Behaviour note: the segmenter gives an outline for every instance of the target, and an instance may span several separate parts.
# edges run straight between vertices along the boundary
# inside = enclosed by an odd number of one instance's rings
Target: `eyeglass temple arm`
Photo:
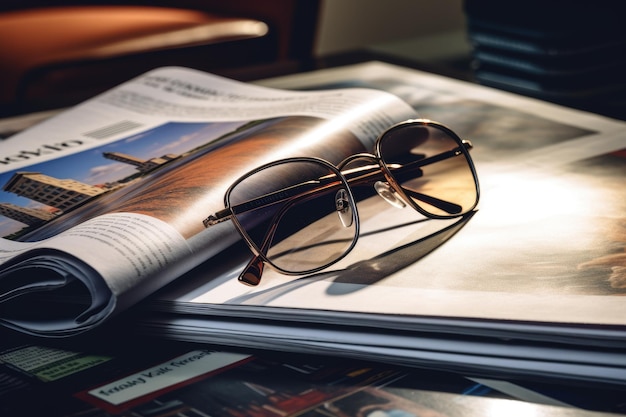
[[[229,220],[232,216],[232,212],[230,208],[226,208],[219,211],[209,216],[203,220],[203,224],[205,228]]]
[[[234,208],[239,212],[260,208],[264,205],[269,204],[268,201],[272,204],[288,198],[292,198],[300,193],[297,188],[311,185],[311,181],[305,183],[279,190],[269,194],[236,206],[232,208],[226,208],[215,213],[209,216],[203,220],[203,225],[207,227],[231,219]],[[421,160],[399,166],[395,169],[415,169],[456,156],[463,152],[459,147]],[[354,184],[363,181],[370,181],[373,176],[381,175],[378,168],[374,169],[367,167],[356,168],[345,173],[346,178],[349,184]],[[413,197],[453,214],[459,212],[459,206],[452,203],[416,192],[412,192]],[[320,178],[318,183],[320,187],[324,186],[323,181],[326,180],[329,184],[336,175],[331,174],[330,175]],[[472,143],[464,139],[461,144],[468,150],[472,148]],[[246,210],[245,205],[251,206]],[[394,169],[393,165],[389,167]]]
[[[258,255],[254,255],[242,271],[238,277],[238,281],[250,286],[254,286],[259,285],[264,268],[264,260]],[[203,225],[207,228],[213,225],[223,222],[232,218],[232,210],[228,208],[217,212],[209,216],[203,220]]]
[[[301,200],[305,200],[314,197],[316,193],[320,191],[324,188],[328,188],[328,185],[310,191],[304,192],[289,199],[290,201],[282,206],[280,210],[275,214],[270,222],[271,226],[266,234],[262,243],[259,248],[259,252],[264,254],[267,252],[273,241],[281,219],[288,210],[294,205],[295,201],[301,202]],[[249,286],[255,286],[259,284],[264,270],[265,262],[262,256],[255,254],[242,271],[238,277],[238,281]]]
[[[390,165],[389,168],[397,171],[419,170],[421,175],[421,167],[453,157],[461,154],[463,150],[456,148],[424,159],[401,165]],[[463,209],[460,205],[431,196],[408,189],[403,187],[403,190],[412,197],[416,199],[431,205],[451,214],[459,214]],[[362,167],[343,172],[350,185],[357,183],[371,181],[373,177],[379,176],[380,172],[378,166],[374,167]],[[471,142],[465,140],[460,143],[468,150],[472,148]]]
[[[249,286],[256,286],[260,283],[264,268],[265,263],[262,257],[256,254],[255,254],[246,265],[238,277],[238,281]],[[222,222],[232,218],[233,214],[231,208],[227,208],[214,213],[203,220],[204,227],[208,227]],[[261,249],[262,251],[266,251],[273,239],[275,233],[277,221],[275,220],[276,214],[272,220],[272,227],[264,240]]]
[[[256,286],[260,283],[264,268],[265,264],[264,260],[258,255],[254,255],[242,271],[238,277],[238,281],[246,285],[251,286]]]
[[[431,205],[450,214],[458,214],[462,212],[462,206],[454,203],[450,202],[431,196],[408,189],[403,186],[403,190],[410,196],[418,200]]]
[[[462,147],[458,147],[448,151],[442,152],[429,157],[412,162],[408,163],[398,167],[400,169],[412,168],[416,168],[428,165],[448,159],[459,155],[463,153]],[[461,143],[466,150],[470,150],[473,146],[470,141],[464,140]]]
[[[454,203],[421,193],[403,187],[405,193],[418,200],[429,204],[451,214],[457,214],[462,211],[462,207]],[[363,167],[357,172],[356,170],[352,170],[346,175],[349,185],[355,185],[361,183],[370,183],[377,177],[382,177],[379,166],[377,165],[374,167]],[[411,167],[412,170],[422,170],[417,167]],[[370,170],[370,172],[364,173],[365,170]]]
[[[319,192],[332,186],[337,183],[336,175],[331,174],[324,177],[328,181],[322,181],[322,177],[319,181],[310,181],[280,190],[241,204],[234,207],[241,208],[247,206],[245,211],[258,208],[272,204],[279,203],[289,200],[273,217],[270,223],[272,225],[266,234],[262,243],[258,250],[262,253],[267,252],[274,238],[280,220],[290,207],[297,201],[310,198]],[[264,268],[265,261],[260,255],[255,254],[242,271],[238,278],[239,282],[251,286],[259,285]],[[207,227],[231,219],[233,215],[233,208],[231,207],[219,211],[207,217],[202,223]],[[309,187],[314,184],[316,188],[303,191],[298,189],[305,187]],[[289,190],[294,195],[286,197],[285,191]],[[281,195],[279,199],[273,198],[278,195]],[[334,182],[331,178],[335,178]]]
[[[247,202],[237,206],[238,211],[245,211],[286,200],[311,195],[320,190],[327,187],[332,183],[336,182],[336,174],[330,174],[315,181],[311,181],[282,189],[264,196]],[[247,285],[255,286],[259,284],[264,268],[265,260],[256,253],[240,274],[238,280]],[[452,203],[406,189],[413,197],[451,213],[460,213],[460,207]],[[463,152],[458,148],[413,163],[400,166],[399,169],[416,168],[456,156]],[[209,216],[203,220],[203,226],[208,227],[229,220],[233,215],[233,207],[228,207]],[[346,177],[348,183],[370,180],[373,175],[379,174],[379,170],[373,171],[367,166],[361,169],[351,170]],[[266,251],[273,239],[278,221],[287,208],[283,207],[274,217],[270,231],[265,238],[261,250]],[[319,188],[302,192],[298,191],[299,188],[313,184],[319,184]],[[469,150],[473,147],[469,141],[462,141],[462,146]],[[371,170],[363,175],[362,170]],[[241,208],[248,205],[250,208]]]
[[[330,186],[337,181],[336,175],[331,174],[315,180],[311,180],[275,191],[253,199],[221,210],[209,216],[203,220],[203,226],[208,227],[230,219],[234,212],[241,213],[271,205],[291,199],[303,197],[324,189]],[[310,186],[317,187],[311,191]]]
[[[440,209],[450,214],[458,214],[462,212],[462,206],[454,203],[421,193],[403,187],[403,190],[412,197],[420,201],[424,202]],[[397,168],[402,170],[420,168],[424,166],[457,156],[464,152],[460,147],[457,148],[431,156],[431,157],[423,159],[403,165]],[[470,150],[473,146],[471,142],[467,140],[462,140],[461,144],[466,150]]]
[[[260,283],[264,269],[265,263],[264,259],[258,254],[254,254],[254,255],[241,272],[238,277],[238,281],[249,286],[256,286]],[[261,253],[265,254],[268,250],[274,238],[278,223],[286,210],[287,209],[283,209],[274,215],[271,222],[271,226],[262,243],[259,249]]]
[[[255,254],[239,275],[238,281],[250,286],[255,286],[259,284],[263,273],[265,263],[261,256]],[[404,189],[408,194],[417,199],[432,205],[451,214],[459,214],[462,210],[462,206],[411,190]],[[417,168],[421,171],[420,167],[459,155],[462,151],[458,148],[412,163],[403,165],[398,169],[413,169]],[[348,172],[345,176],[349,184],[354,182],[371,181],[371,177],[381,175],[378,166],[375,171],[368,167],[361,167]],[[279,212],[275,214],[272,220],[272,226],[266,236],[260,249],[263,252],[267,251],[273,240],[276,230],[276,226],[289,205],[285,205]],[[231,209],[224,209],[205,220],[205,228],[206,226],[206,221],[210,219],[217,223],[229,219],[232,215]],[[463,145],[468,149],[472,147],[471,143],[467,141],[462,141]],[[309,196],[317,190],[313,190],[305,194]],[[331,174],[323,178],[335,177]],[[370,172],[364,173],[362,172],[368,169]],[[297,198],[300,196],[294,196],[292,200]]]

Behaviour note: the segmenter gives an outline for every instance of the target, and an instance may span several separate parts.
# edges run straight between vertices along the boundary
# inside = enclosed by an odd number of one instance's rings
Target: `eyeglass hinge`
[[[205,219],[203,220],[203,224],[205,228],[222,222],[227,220],[230,219],[231,215],[232,215],[231,210],[227,208],[219,211],[209,216]]]

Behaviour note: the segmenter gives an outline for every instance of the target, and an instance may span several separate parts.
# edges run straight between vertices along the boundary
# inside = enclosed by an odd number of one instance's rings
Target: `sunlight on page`
[[[535,320],[550,316],[552,320],[577,320],[622,323],[624,318],[615,313],[625,308],[620,297],[605,298],[601,295],[578,297],[579,286],[602,278],[596,275],[574,279],[570,257],[580,262],[579,252],[588,254],[597,247],[597,231],[603,220],[597,217],[597,202],[617,197],[606,195],[602,188],[571,175],[543,176],[528,170],[491,172],[485,178],[482,201],[477,214],[462,228],[430,243],[420,240],[450,226],[454,221],[426,220],[413,210],[393,208],[377,197],[359,202],[357,206],[362,220],[360,237],[353,252],[326,270],[308,277],[286,276],[267,268],[261,288],[243,293],[236,282],[237,266],[208,285],[210,292],[197,291],[189,300],[195,303],[221,303],[234,306],[267,306],[389,313],[511,318],[520,317]],[[528,270],[533,271],[532,280],[524,273]],[[485,271],[485,265],[496,265],[493,269]],[[483,173],[490,170],[484,165]]]
[[[539,417],[549,415],[544,408],[539,407],[535,404],[520,401],[508,400],[496,400],[485,404],[485,407],[482,412],[482,417],[500,417],[504,416],[511,417]]]
[[[497,173],[495,180],[493,176],[484,176],[488,179],[482,183],[486,187],[497,187],[497,189],[485,192],[483,197],[488,201],[481,205],[481,210],[490,210],[489,222],[495,226],[514,223],[530,223],[553,216],[556,207],[559,215],[563,216],[594,213],[598,212],[596,201],[602,201],[604,190],[589,185],[579,181],[574,178],[554,175],[550,176],[543,172],[534,172],[530,171],[523,172]]]
[[[315,129],[303,132],[299,137],[295,137],[272,153],[268,153],[264,159],[269,162],[293,156],[312,143],[319,142],[321,138],[332,137],[350,127],[361,141],[367,151],[371,151],[378,133],[382,131],[394,122],[390,119],[384,121],[372,119],[372,114],[383,115],[383,110],[397,106],[397,96],[372,96],[366,92],[358,98],[358,90],[354,97],[345,97],[347,104],[352,104],[349,109],[343,109],[342,113],[336,115]],[[405,118],[413,118],[417,115],[411,111],[405,111]],[[328,109],[332,111],[332,102]],[[371,119],[370,124],[365,122]]]

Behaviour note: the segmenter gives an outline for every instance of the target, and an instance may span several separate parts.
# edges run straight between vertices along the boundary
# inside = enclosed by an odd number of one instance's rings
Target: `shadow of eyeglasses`
[[[330,281],[331,283],[326,292],[330,295],[339,296],[359,291],[365,286],[374,284],[415,263],[442,245],[466,225],[476,212],[475,210],[458,218],[453,222],[427,235],[405,244],[388,250],[371,258],[359,261],[342,269],[335,269],[291,279],[290,281],[262,290],[232,298],[228,303],[239,304],[248,303],[252,301],[266,303],[319,281]],[[393,225],[394,230],[424,222],[440,222],[440,220],[426,219],[421,219],[415,222]],[[376,235],[391,228],[385,228],[371,231],[360,236]],[[343,284],[358,284],[356,285],[341,285]]]

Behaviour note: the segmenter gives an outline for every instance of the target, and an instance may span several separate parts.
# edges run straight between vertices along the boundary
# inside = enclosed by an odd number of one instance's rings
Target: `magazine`
[[[109,278],[94,280],[93,294],[112,292],[112,297],[93,296],[94,304],[110,302],[109,311],[81,303],[71,283],[59,291],[31,292],[28,273],[10,289],[3,278],[2,319],[6,326],[40,335],[71,335],[99,325],[115,313],[136,306],[115,325],[144,336],[228,346],[342,356],[453,371],[464,375],[569,380],[625,386],[626,378],[626,302],[623,177],[626,173],[624,122],[406,68],[375,62],[258,82],[262,87],[235,84],[247,94],[234,93],[236,111],[220,106],[188,105],[190,89],[158,91],[164,115],[133,101],[133,118],[125,100],[112,104],[107,94],[4,141],[17,149],[8,155],[29,157],[49,148],[20,154],[24,137],[46,137],[58,130],[57,148],[62,140],[102,131],[113,146],[163,132],[170,142],[178,137],[167,129],[222,115],[220,122],[253,121],[243,129],[255,133],[269,123],[298,123],[297,132],[307,123],[338,121],[342,134],[308,136],[293,148],[281,140],[275,149],[246,147],[247,137],[211,135],[187,161],[199,154],[217,164],[198,163],[211,172],[199,177],[186,162],[181,170],[175,158],[120,190],[92,201],[70,212],[84,214],[60,234],[51,220],[39,233],[6,240],[7,267],[19,272],[19,251],[33,236],[55,251],[66,246],[49,242],[65,235],[82,257],[55,258],[90,270],[97,277],[113,270]],[[244,171],[284,156],[316,155],[335,163],[351,153],[370,152],[376,135],[399,120],[416,117],[438,120],[473,142],[472,156],[480,178],[481,200],[476,210],[463,217],[445,220],[426,219],[412,210],[399,210],[377,196],[358,202],[361,230],[356,247],[342,260],[327,269],[300,277],[286,276],[266,267],[261,286],[243,287],[236,278],[251,257],[229,221],[203,230],[202,220],[224,207],[224,192]],[[134,287],[127,284],[137,258],[130,251],[113,246],[91,250],[93,234],[102,228],[137,227],[141,224],[144,248],[158,243],[176,250],[169,265],[148,273]],[[175,68],[185,80],[212,78],[211,86],[226,82],[228,92],[236,87],[222,79]],[[153,91],[152,79],[143,84],[141,77],[116,91]],[[56,274],[37,281],[40,289],[55,288],[65,282]],[[170,172],[178,182],[169,190],[159,178]],[[196,192],[197,202],[188,202],[179,192]],[[86,127],[67,133],[70,120]],[[25,171],[34,160],[6,172]],[[90,307],[94,312],[90,321],[81,321]],[[154,198],[143,190],[144,184],[154,188]],[[168,159],[166,151],[148,157]],[[35,302],[43,316],[32,315]],[[50,162],[62,158],[48,153]],[[344,141],[355,144],[339,150]],[[333,97],[342,105],[328,104]],[[136,180],[130,173],[122,179]]]
[[[48,417],[121,416],[165,417],[170,416],[253,416],[257,417],[296,416],[369,416],[478,416],[495,412],[508,415],[521,412],[542,415],[569,417],[613,416],[625,414],[623,393],[592,388],[553,386],[542,384],[525,386],[506,381],[467,378],[457,374],[404,368],[370,362],[309,356],[225,351],[182,344],[161,344],[160,349],[150,349],[141,344],[129,346],[122,352],[111,350],[84,351],[39,344],[12,343],[2,339],[0,343],[0,414],[14,417],[44,415]]]
[[[33,335],[57,337],[73,335],[94,328],[210,258],[219,265],[221,252],[239,240],[238,234],[229,222],[207,229],[201,222],[209,213],[224,209],[224,193],[232,181],[254,167],[276,159],[299,156],[313,156],[336,163],[349,154],[369,150],[378,134],[392,124],[416,116],[412,108],[394,95],[369,89],[337,89],[313,92],[292,92],[247,84],[184,68],[168,67],[152,71],[3,140],[0,146],[0,309],[0,324]]]
[[[203,264],[141,305],[136,329],[154,337],[228,345],[347,356],[470,373],[538,378],[568,379],[624,385],[626,381],[626,259],[624,179],[626,172],[626,123],[620,121],[406,68],[375,62],[266,80],[264,86],[309,89],[364,87],[390,91],[413,106],[419,116],[443,122],[473,143],[472,156],[480,178],[481,202],[473,215],[447,220],[425,220],[411,210],[393,208],[376,196],[358,203],[362,233],[354,250],[339,263],[323,271],[296,278],[266,270],[262,286],[242,289],[236,277],[249,259],[246,252],[233,247],[220,256],[223,262]]]

